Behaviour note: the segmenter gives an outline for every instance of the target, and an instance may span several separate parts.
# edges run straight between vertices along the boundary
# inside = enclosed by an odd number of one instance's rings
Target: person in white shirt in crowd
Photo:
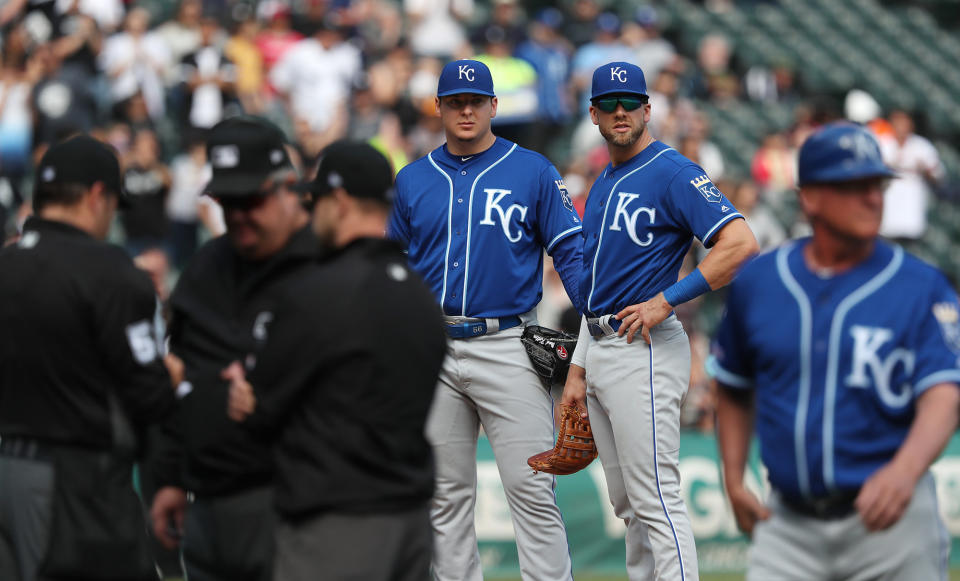
[[[884,162],[896,172],[897,176],[890,183],[884,194],[884,211],[880,232],[881,236],[902,241],[910,241],[922,238],[927,228],[927,210],[932,188],[944,178],[946,173],[937,151],[929,140],[915,133],[914,120],[908,112],[903,110],[894,110],[889,115],[889,121],[893,132],[892,136],[880,137],[879,142]]]
[[[330,18],[323,21],[313,35],[300,41],[284,54],[270,72],[270,83],[287,100],[289,112],[295,126],[307,125],[307,135],[299,136],[309,149],[318,151],[328,144],[343,136],[347,127],[348,114],[346,108],[352,87],[362,73],[361,53],[357,47],[346,41],[345,31],[339,23]]]
[[[224,55],[223,43],[219,42],[222,32],[216,19],[211,16],[204,16],[201,20],[201,39],[199,49],[184,56],[180,64],[182,80],[185,84],[188,97],[187,122],[192,130],[208,130],[224,118],[225,106],[235,87],[236,73],[234,63]]]
[[[150,117],[155,120],[163,116],[165,110],[164,79],[170,63],[170,52],[161,38],[148,30],[150,15],[146,8],[134,7],[127,15],[124,30],[109,37],[105,42],[100,57],[100,66],[109,79],[111,100],[115,108],[122,105],[137,93],[142,93]]]
[[[187,260],[192,256],[198,245],[201,198],[207,185],[212,178],[212,169],[207,160],[205,145],[203,141],[195,139],[189,143],[185,152],[173,159],[170,166],[171,184],[166,203],[166,211],[170,222],[169,237],[174,265],[179,269],[183,268]]]

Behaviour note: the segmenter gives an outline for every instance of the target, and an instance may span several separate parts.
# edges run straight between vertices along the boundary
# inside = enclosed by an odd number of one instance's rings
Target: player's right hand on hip
[[[575,405],[580,411],[580,417],[586,419],[588,416],[587,407],[585,402],[586,396],[585,369],[572,363],[569,368],[567,378],[561,398],[561,405]]]
[[[728,494],[737,524],[739,529],[748,536],[752,536],[754,528],[758,521],[767,520],[771,514],[770,510],[763,504],[759,500],[752,492],[741,486],[734,489],[728,489]]]
[[[150,511],[153,531],[156,538],[164,548],[169,550],[175,548],[179,545],[182,535],[184,516],[187,503],[186,492],[181,488],[170,486],[164,486],[156,492]]]

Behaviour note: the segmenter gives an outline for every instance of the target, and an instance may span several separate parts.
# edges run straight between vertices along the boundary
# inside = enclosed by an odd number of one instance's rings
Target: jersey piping
[[[568,235],[581,230],[583,226],[576,226],[564,231],[557,235],[548,245],[546,249],[547,252],[550,253],[554,245],[560,240],[564,238]]]
[[[467,228],[467,238],[465,256],[464,277],[462,293],[462,301],[461,316],[466,316],[468,282],[470,261],[470,250],[472,227],[472,219],[473,199],[477,183],[485,174],[509,156],[518,146],[515,142],[509,151],[481,172],[474,180],[471,186],[469,197],[469,202]],[[448,217],[448,251],[449,247],[450,220]],[[445,278],[448,265],[448,261],[444,266],[445,270]],[[453,190],[451,181],[451,207]]]
[[[647,166],[663,154],[669,151],[676,151],[672,148],[665,148],[649,160],[633,170],[627,173],[614,183],[608,195],[606,202],[606,206],[603,213],[603,218],[600,227],[600,233],[598,242],[591,269],[591,287],[587,303],[587,310],[592,313],[592,297],[595,290],[596,274],[596,268],[598,259],[601,252],[604,234],[606,227],[606,219],[613,193],[623,180]]]
[[[794,427],[794,443],[798,485],[802,495],[806,498],[810,498],[810,486],[806,455],[806,425],[811,387],[811,363],[810,350],[812,330],[812,310],[808,298],[790,271],[786,261],[790,251],[795,248],[796,244],[783,246],[777,253],[776,260],[778,274],[787,289],[797,302],[800,313],[800,378]]]
[[[897,245],[894,250],[894,256],[886,267],[865,284],[842,300],[833,315],[832,320],[828,351],[827,374],[825,390],[823,426],[823,472],[824,482],[828,490],[833,491],[835,487],[833,439],[837,384],[837,370],[839,366],[839,355],[843,322],[848,312],[859,303],[887,283],[898,271],[903,261],[903,249]]]
[[[452,240],[452,214],[454,191],[454,187],[452,179],[446,172],[442,170],[434,160],[430,152],[427,157],[432,166],[445,177],[448,182],[450,188],[449,193],[448,212],[447,231],[447,241],[445,255],[443,277],[443,287],[441,293],[440,305],[442,310],[444,309],[447,286],[447,278],[450,248]]]

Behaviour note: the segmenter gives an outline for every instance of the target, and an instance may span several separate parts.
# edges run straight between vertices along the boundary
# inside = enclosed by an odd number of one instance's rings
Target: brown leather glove
[[[587,419],[581,418],[579,410],[576,406],[561,404],[561,419],[560,430],[555,447],[551,449],[528,458],[528,464],[535,472],[545,472],[558,475],[572,474],[581,470],[587,466],[597,457],[598,453],[593,437],[590,424]]]

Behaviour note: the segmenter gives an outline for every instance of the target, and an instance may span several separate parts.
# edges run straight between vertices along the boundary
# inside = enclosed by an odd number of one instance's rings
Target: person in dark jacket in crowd
[[[392,170],[386,159],[368,144],[338,141],[326,150],[311,192],[315,199],[313,226],[320,239],[335,249],[330,257],[284,293],[283,308],[277,311],[265,346],[247,380],[239,361],[230,367],[230,416],[276,441],[277,476],[275,506],[277,513],[275,581],[327,579],[402,580],[419,581],[428,578],[432,543],[429,508],[434,478],[433,458],[424,429],[446,347],[441,312],[425,283],[409,267],[400,246],[383,238],[392,199]]]
[[[174,410],[175,398],[170,377],[164,363],[159,304],[148,276],[135,268],[123,249],[104,243],[122,194],[119,163],[113,150],[92,138],[81,134],[51,147],[39,163],[33,197],[34,216],[29,219],[18,242],[0,250],[0,415],[0,579],[25,581],[60,579],[124,579],[137,581],[156,577],[148,545],[144,517],[132,483],[133,465],[140,448],[140,427],[160,420]]]
[[[268,442],[228,420],[225,410],[228,384],[220,374],[235,359],[251,367],[268,334],[280,291],[294,282],[317,257],[319,246],[308,225],[309,216],[300,203],[300,193],[293,188],[299,178],[287,155],[282,131],[267,122],[250,116],[227,119],[213,127],[207,145],[213,176],[207,190],[223,207],[228,232],[203,246],[182,274],[171,296],[170,349],[185,363],[185,380],[178,389],[182,404],[175,420],[165,425],[163,442],[153,466],[158,488],[151,511],[155,536],[168,548],[178,545],[180,528],[187,576],[193,581],[266,581],[270,576],[273,549],[272,464]]]

